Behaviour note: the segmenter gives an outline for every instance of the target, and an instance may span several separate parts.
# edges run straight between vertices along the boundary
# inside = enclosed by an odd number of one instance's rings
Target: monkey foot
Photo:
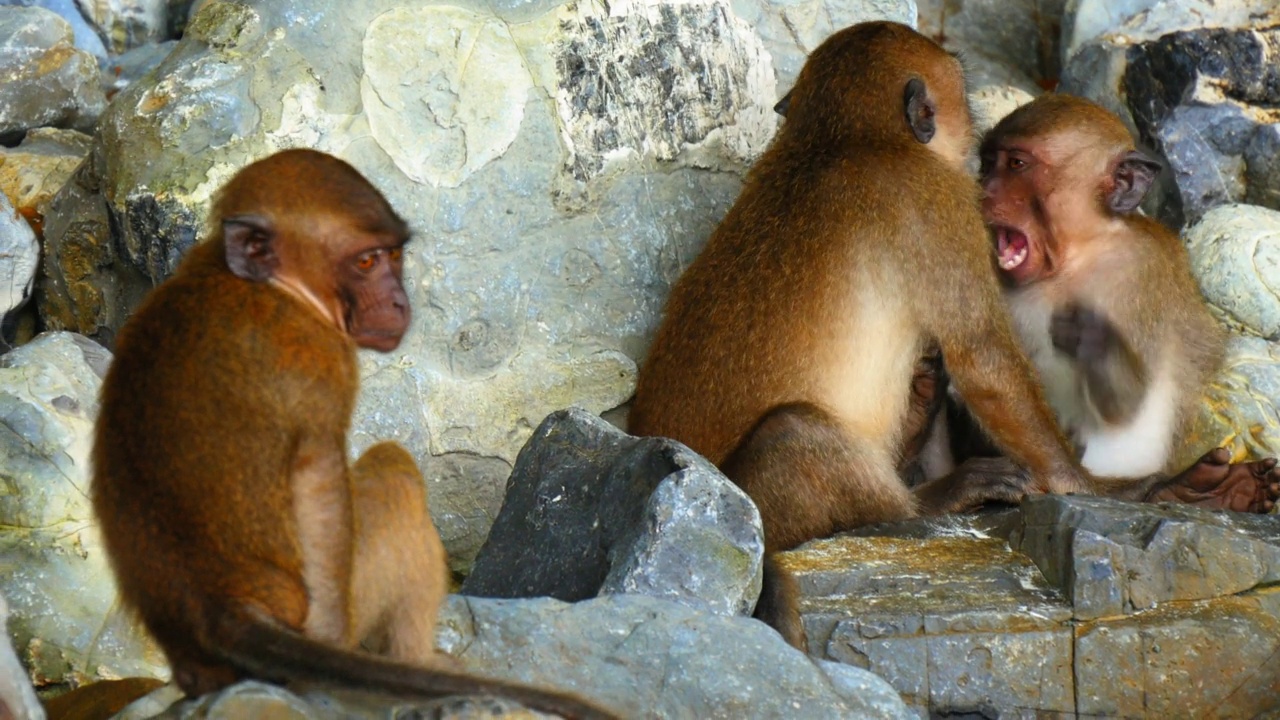
[[[1146,500],[1150,502],[1173,502],[1241,512],[1265,513],[1270,511],[1280,497],[1280,472],[1275,458],[1249,463],[1230,463],[1231,452],[1225,448],[1217,448],[1207,453],[1185,471],[1153,488]]]

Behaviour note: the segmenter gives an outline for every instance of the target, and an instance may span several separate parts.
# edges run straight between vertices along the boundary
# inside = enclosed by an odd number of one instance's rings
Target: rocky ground
[[[1280,705],[1280,526],[1276,520],[1077,498],[1040,498],[1008,513],[880,528],[812,543],[784,557],[803,585],[808,657],[747,616],[759,590],[762,542],[755,507],[711,465],[676,443],[627,437],[624,406],[668,289],[725,212],[779,122],[771,110],[816,44],[849,23],[884,17],[909,23],[964,55],[982,126],[1047,88],[1086,95],[1117,112],[1170,170],[1145,209],[1182,231],[1205,296],[1233,335],[1227,364],[1210,389],[1184,462],[1221,443],[1240,457],[1280,455],[1280,10],[1272,0],[858,0],[849,2],[746,0],[614,3],[281,0],[277,2],[29,0],[0,6],[0,310],[5,354],[0,355],[0,583],[15,655],[0,644],[0,697],[23,703],[26,684],[4,685],[18,661],[44,694],[104,678],[168,676],[162,656],[118,606],[85,495],[89,433],[114,334],[137,302],[200,237],[210,194],[241,165],[283,147],[311,146],[346,158],[381,187],[416,232],[406,267],[416,324],[396,354],[361,356],[363,387],[352,451],[394,438],[415,454],[431,487],[432,511],[463,587],[443,611],[440,646],[479,672],[576,689],[635,717],[1260,716]],[[246,713],[381,717],[396,700],[245,684],[214,697],[172,707],[173,688],[160,689],[123,717],[244,717]],[[451,718],[520,713],[509,706],[454,698],[421,710]]]

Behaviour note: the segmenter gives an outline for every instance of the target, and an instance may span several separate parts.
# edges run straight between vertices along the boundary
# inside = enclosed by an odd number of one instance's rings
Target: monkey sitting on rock
[[[155,289],[122,329],[103,389],[93,451],[93,504],[123,601],[138,614],[169,660],[176,683],[189,695],[208,693],[244,678],[317,681],[418,697],[464,694],[494,694],[568,718],[608,718],[614,715],[572,695],[477,677],[453,669],[453,660],[435,651],[436,614],[448,588],[444,550],[427,510],[424,482],[410,454],[394,443],[378,444],[348,465],[347,433],[358,384],[356,347],[392,351],[410,324],[410,309],[401,276],[408,229],[379,192],[349,164],[320,152],[290,149],[244,167],[222,190],[212,213],[212,237],[189,252],[172,278]]]
[[[991,229],[997,267],[1018,336],[1032,359],[1059,420],[1079,449],[1083,466],[1092,473],[1133,479],[1118,495],[1130,499],[1189,503],[1209,508],[1268,513],[1280,495],[1280,476],[1275,459],[1233,464],[1227,448],[1212,449],[1187,469],[1169,467],[1188,430],[1206,386],[1224,357],[1225,335],[1208,311],[1192,273],[1184,245],[1176,234],[1137,210],[1161,167],[1137,149],[1127,128],[1115,115],[1085,98],[1050,93],[1016,109],[986,135],[981,150],[984,217]],[[964,414],[953,408],[948,421],[956,437],[976,439],[976,445],[956,442],[957,457],[990,452]]]

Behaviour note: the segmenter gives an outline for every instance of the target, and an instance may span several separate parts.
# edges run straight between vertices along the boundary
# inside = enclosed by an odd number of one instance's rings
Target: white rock
[[[1186,231],[1184,237],[1193,268],[1207,300],[1248,332],[1272,340],[1280,340],[1280,212],[1252,205],[1230,204],[1212,209],[1195,225]]]

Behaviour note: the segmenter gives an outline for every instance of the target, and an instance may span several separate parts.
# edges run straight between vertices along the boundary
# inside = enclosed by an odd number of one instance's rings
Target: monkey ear
[[[785,118],[789,109],[789,105],[791,100],[791,91],[789,91],[775,104],[774,108],[775,112]]]
[[[1138,207],[1162,168],[1160,163],[1137,151],[1130,151],[1121,159],[1113,173],[1113,187],[1108,196],[1108,205],[1114,213],[1130,213]]]
[[[906,84],[904,96],[904,105],[907,122],[917,140],[923,144],[929,143],[936,132],[936,105],[929,95],[924,81],[914,77]]]
[[[226,262],[232,273],[241,278],[256,282],[264,282],[272,277],[279,265],[279,258],[276,253],[273,241],[275,234],[269,222],[264,218],[254,215],[243,215],[225,218],[222,223]]]

